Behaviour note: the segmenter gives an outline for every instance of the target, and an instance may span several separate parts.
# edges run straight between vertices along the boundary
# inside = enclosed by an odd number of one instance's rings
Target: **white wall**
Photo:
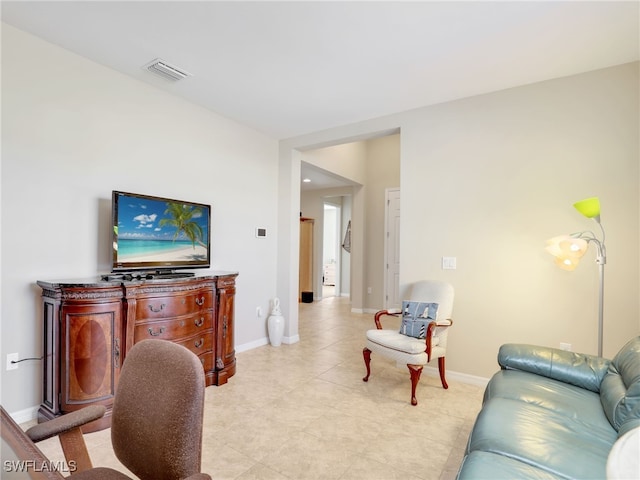
[[[639,296],[639,152],[638,63],[453,102],[408,115],[402,129],[402,181],[401,271],[402,283],[428,277],[450,280],[456,288],[455,325],[450,337],[451,369],[484,376],[495,367],[495,352],[503,342],[541,343],[558,347],[560,342],[572,343],[574,350],[597,354],[597,271],[594,248],[576,271],[570,273],[557,268],[544,250],[545,240],[558,234],[597,229],[595,222],[582,216],[571,206],[575,201],[599,195],[609,254],[606,270],[604,356],[612,356],[630,337],[640,332]],[[457,270],[441,270],[441,256],[457,256]],[[405,218],[423,221],[406,222]]]
[[[327,145],[365,138],[368,133],[400,129],[402,210],[401,233],[401,285],[425,278],[449,280],[457,291],[447,359],[448,370],[488,378],[496,369],[496,352],[503,342],[523,342],[559,346],[560,342],[572,343],[574,351],[597,353],[597,267],[587,259],[571,274],[556,268],[544,250],[545,240],[557,234],[597,228],[572,208],[574,202],[590,196],[601,197],[602,219],[607,232],[608,262],[606,266],[604,356],[612,356],[629,338],[640,333],[640,267],[639,66],[638,62],[433,106],[290,139],[280,142],[280,168],[296,169],[300,151],[311,145]],[[441,270],[441,256],[457,256],[458,270]],[[280,212],[295,211],[296,205],[279,204]],[[298,322],[292,311],[292,324]],[[280,286],[286,280],[279,275]]]
[[[395,134],[367,141],[366,184],[366,218],[365,235],[366,241],[365,282],[363,295],[365,299],[364,311],[373,312],[383,309],[386,305],[384,296],[385,292],[385,267],[386,197],[387,189],[400,187],[400,134]],[[407,221],[411,221],[410,217],[406,217]]]
[[[366,182],[367,168],[367,142],[361,141],[356,141],[332,146],[305,151],[303,154],[303,161],[334,173],[357,184],[363,184]]]
[[[257,305],[267,314],[270,300],[276,295],[278,150],[276,141],[181,99],[134,80],[3,24],[2,31],[2,298],[1,316],[2,380],[1,403],[10,413],[38,406],[41,400],[41,362],[23,362],[17,370],[4,371],[6,353],[19,352],[21,358],[42,354],[40,292],[35,280],[92,277],[109,270],[109,235],[111,190],[115,189],[196,201],[212,205],[212,253],[214,269],[238,271],[236,311],[236,348],[240,350],[267,342],[266,317],[256,318]],[[266,239],[255,239],[255,227],[264,227],[269,232]]]

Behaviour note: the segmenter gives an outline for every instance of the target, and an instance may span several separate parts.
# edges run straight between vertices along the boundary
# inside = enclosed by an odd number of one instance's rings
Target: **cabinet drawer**
[[[208,311],[181,317],[156,321],[136,322],[134,334],[134,343],[144,339],[155,338],[170,340],[174,340],[202,333],[207,330],[211,331],[213,324],[213,311]]]
[[[205,373],[210,372],[214,370],[214,356],[213,352],[206,352],[208,353],[201,354],[200,353],[199,358],[204,368]]]
[[[210,290],[193,292],[187,295],[168,296],[160,297],[154,297],[139,299],[136,304],[136,320],[173,317],[201,311],[213,308],[213,292]]]
[[[173,342],[185,347],[197,355],[200,355],[204,353],[213,351],[213,334],[212,330],[202,332],[202,335],[196,335],[184,340],[177,341]]]

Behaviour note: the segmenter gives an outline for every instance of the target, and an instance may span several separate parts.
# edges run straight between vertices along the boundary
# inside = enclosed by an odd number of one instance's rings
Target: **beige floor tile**
[[[202,471],[207,473],[212,476],[215,480],[232,480],[240,477],[248,472],[256,466],[257,462],[245,455],[229,447],[224,446],[213,449],[208,445],[203,445],[202,466]]]
[[[369,448],[368,439],[372,436],[384,435],[384,425],[376,421],[371,419],[353,416],[334,410],[330,410],[324,415],[308,425],[305,432],[336,445],[340,445],[343,449],[357,453],[361,453],[365,451]]]
[[[262,464],[258,463],[246,472],[237,477],[236,476],[236,480],[287,480],[289,478]]]
[[[357,455],[335,443],[317,437],[304,432],[298,432],[293,435],[285,442],[280,445],[276,452],[266,457],[262,462],[271,468],[292,479],[317,479],[326,480],[339,479],[355,461]]]
[[[339,480],[419,480],[424,479],[423,472],[418,472],[421,476],[405,471],[369,458],[362,457],[359,456]]]

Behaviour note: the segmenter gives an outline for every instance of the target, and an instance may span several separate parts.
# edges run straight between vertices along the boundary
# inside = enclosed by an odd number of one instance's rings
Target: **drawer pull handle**
[[[204,366],[205,362],[205,360],[206,359],[202,358],[200,360],[203,366]]]
[[[199,306],[200,306],[204,305],[205,301],[205,297],[203,295],[203,297],[195,299],[195,303]]]
[[[154,332],[153,328],[149,327],[148,330],[149,334],[152,336],[159,336],[164,333],[165,329],[164,325],[162,328],[161,326],[158,332]]]
[[[153,305],[149,305],[149,309],[153,312],[156,313],[160,312],[164,309],[166,305],[165,304],[161,304],[159,308],[154,308],[154,306]]]
[[[120,367],[120,347],[119,340],[117,337],[115,340],[114,357],[115,363],[115,367],[118,368]]]
[[[194,341],[194,346],[197,348],[201,348],[204,343],[204,340],[202,338],[195,342]]]
[[[200,327],[204,324],[204,318],[202,317],[198,318],[200,319],[195,319],[195,326]]]

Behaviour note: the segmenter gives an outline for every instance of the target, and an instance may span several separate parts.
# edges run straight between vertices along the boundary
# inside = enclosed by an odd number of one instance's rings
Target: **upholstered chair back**
[[[114,452],[123,465],[142,480],[180,479],[200,472],[205,381],[203,367],[197,356],[186,348],[168,341],[151,339],[139,342],[128,352],[123,365],[114,402],[111,433]]]
[[[454,298],[454,289],[452,285],[446,282],[428,281],[420,281],[412,284],[407,300],[438,303],[438,307],[437,320],[441,320],[452,319],[452,314]],[[448,328],[442,327],[436,327],[433,335],[438,337],[438,346],[443,349],[446,349],[447,345]]]

